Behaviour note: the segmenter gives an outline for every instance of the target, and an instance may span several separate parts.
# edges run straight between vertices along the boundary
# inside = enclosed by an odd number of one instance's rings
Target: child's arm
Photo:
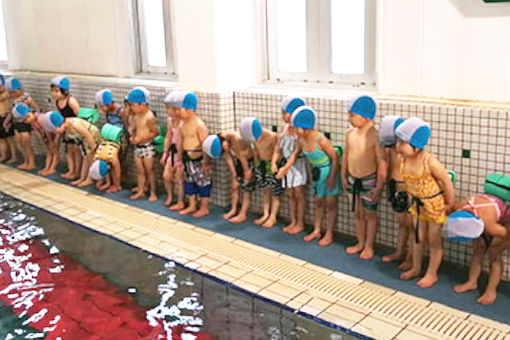
[[[342,184],[344,191],[347,190],[348,184],[347,178],[348,168],[348,160],[347,162],[349,151],[349,145],[348,141],[349,139],[348,137],[352,130],[348,130],[346,134],[344,150],[342,158],[341,171],[341,178]]]
[[[205,124],[203,122],[197,126],[197,134],[200,144],[200,148],[207,137],[208,135],[208,130]],[[204,156],[203,169],[205,173],[209,173],[210,171],[210,157],[206,154],[204,152]]]
[[[446,209],[447,214],[454,206],[455,204],[455,196],[453,184],[449,175],[446,169],[439,161],[436,157],[431,157],[428,164],[432,174],[439,182],[440,187],[443,189],[445,197]]]
[[[281,156],[281,151],[280,147],[281,141],[283,135],[286,131],[287,129],[287,125],[285,124],[281,129],[280,133],[278,134],[277,135],[277,141],[275,145],[273,155],[271,161],[271,169],[273,173],[277,173],[278,171],[278,161],[280,160]]]
[[[78,114],[80,109],[80,105],[78,101],[75,97],[70,97],[68,101],[68,103],[73,112],[77,117]]]
[[[8,129],[11,124],[12,116],[12,114],[11,113],[7,113],[5,118],[3,122],[3,127],[6,129]]]
[[[238,159],[239,159],[240,162],[243,169],[244,180],[249,181],[250,181],[253,175],[252,173],[252,169],[250,169],[249,162],[246,156],[242,155],[240,155]]]
[[[233,158],[231,154],[227,152],[226,151],[223,155],[223,157],[231,174],[234,179],[236,178],[236,171]]]
[[[279,169],[276,178],[278,179],[282,179],[287,173],[294,164],[295,163],[297,158],[301,151],[301,147],[300,146],[297,142],[293,152],[283,167]]]
[[[382,190],[385,182],[387,178],[388,170],[388,163],[387,154],[383,148],[377,143],[377,136],[375,136],[377,164],[377,178],[376,187],[371,190],[372,197],[375,202],[379,201]]]
[[[41,109],[34,100],[32,96],[29,96],[26,100],[26,104],[35,112],[40,112],[41,110]]]
[[[161,164],[165,164],[167,161],[169,153],[169,151],[168,151],[170,147],[172,139],[172,130],[171,121],[167,119],[167,131],[165,137],[164,145],[164,149],[160,162]]]
[[[326,182],[328,189],[332,190],[335,186],[336,174],[338,166],[338,156],[331,143],[327,138],[321,135],[319,141],[319,145],[323,151],[327,153],[331,161],[330,172]]]

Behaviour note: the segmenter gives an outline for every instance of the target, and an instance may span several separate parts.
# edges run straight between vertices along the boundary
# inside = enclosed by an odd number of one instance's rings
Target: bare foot
[[[467,281],[467,282],[454,286],[454,291],[457,293],[463,293],[469,291],[476,290],[477,288],[477,284],[476,282],[474,283]]]
[[[222,215],[223,218],[228,220],[235,216],[236,212],[236,209],[232,209],[226,213]]]
[[[425,275],[424,277],[417,282],[417,285],[423,288],[428,288],[434,285],[438,280],[437,275]]]
[[[193,213],[198,209],[194,206],[188,206],[187,208],[180,211],[179,214],[182,215],[186,215],[192,213]]]
[[[402,255],[399,253],[395,252],[395,253],[388,255],[383,256],[382,258],[382,262],[388,263],[389,262],[393,262],[401,259]]]
[[[182,201],[180,201],[175,204],[169,207],[169,210],[174,211],[180,210],[184,208],[185,206],[184,202]]]
[[[195,218],[199,218],[208,215],[210,212],[208,208],[200,208],[199,210],[195,212],[192,216]]]
[[[79,185],[82,181],[81,179],[77,179],[77,180],[72,181],[70,184],[74,186],[79,186]]]
[[[405,272],[401,273],[400,278],[404,280],[409,280],[414,278],[418,276],[420,271],[411,269]]]
[[[109,193],[115,193],[120,191],[121,189],[121,187],[119,186],[110,186],[107,190],[106,192]]]
[[[56,169],[49,169],[45,174],[45,176],[48,176],[56,173]]]
[[[5,162],[7,163],[5,164],[13,164],[17,162],[17,158],[11,158]]]
[[[27,164],[25,168],[25,170],[31,170],[35,169],[36,165],[34,164]]]
[[[321,236],[320,232],[313,231],[313,232],[305,236],[303,239],[306,242],[310,242],[316,239],[319,239]]]
[[[497,292],[495,291],[485,291],[484,294],[477,299],[477,302],[481,304],[486,305],[492,304],[496,301],[497,297]]]
[[[400,270],[407,271],[411,269],[412,265],[412,260],[405,260],[405,261],[401,263],[398,267]]]
[[[298,234],[302,232],[304,230],[304,226],[300,225],[295,225],[293,228],[288,230],[287,232],[292,235]]]
[[[331,234],[326,233],[324,237],[322,237],[318,243],[318,245],[324,247],[330,245],[333,241],[333,235]]]
[[[109,185],[107,183],[103,183],[105,184],[99,185],[98,184],[97,189],[103,191],[109,188]]]
[[[142,192],[138,192],[138,191],[136,192],[128,198],[130,198],[130,200],[136,200],[141,198],[146,195],[145,194],[142,190]]]
[[[4,163],[5,162],[7,158],[3,157],[4,158],[0,158],[0,163]]]
[[[260,217],[260,218],[255,220],[254,222],[256,225],[260,225],[262,224],[268,219],[269,215],[265,215],[265,214]]]
[[[27,168],[27,164],[23,163],[19,165],[16,167],[16,168],[20,170],[26,170]]]
[[[365,260],[370,260],[373,258],[374,254],[374,250],[371,248],[369,248],[365,247],[359,256],[360,259]]]
[[[72,173],[68,172],[64,173],[59,176],[64,179],[71,179],[73,175]]]
[[[266,228],[270,228],[274,227],[276,223],[276,219],[275,219],[270,218],[266,220],[262,225],[262,227]]]
[[[286,233],[287,233],[292,229],[294,228],[295,224],[296,223],[290,223],[290,224],[282,228],[282,230]]]
[[[346,253],[350,255],[353,255],[362,251],[364,247],[364,245],[362,245],[358,243],[358,244],[355,245],[350,247],[346,248]]]
[[[45,168],[40,170],[37,172],[39,175],[45,176],[47,171],[49,170]]]
[[[167,196],[167,198],[164,202],[164,204],[165,206],[169,206],[171,204],[173,199],[172,196]]]
[[[238,215],[230,219],[229,220],[230,223],[238,224],[243,222],[247,220],[247,219],[246,215]]]
[[[89,186],[93,184],[93,181],[91,180],[84,180],[77,184],[78,187],[85,187]]]

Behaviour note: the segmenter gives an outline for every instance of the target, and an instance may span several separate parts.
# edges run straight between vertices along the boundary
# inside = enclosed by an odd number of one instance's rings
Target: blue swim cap
[[[429,124],[419,118],[413,117],[406,120],[398,126],[395,132],[396,137],[403,141],[408,143],[412,146],[419,149],[423,149],[427,144],[429,140],[430,136],[430,128]]]
[[[68,78],[63,76],[56,76],[58,77],[54,77],[51,81],[51,85],[59,87],[61,89],[66,91],[70,89],[70,82]]]
[[[367,119],[371,120],[375,117],[376,109],[376,104],[373,98],[369,96],[360,96],[351,102],[348,107],[348,111],[361,116]]]
[[[204,141],[202,145],[202,150],[208,155],[212,158],[220,158],[223,152],[222,145],[221,141],[218,135],[209,135]]]
[[[289,114],[292,114],[298,107],[306,105],[303,99],[296,97],[289,96],[284,99],[282,103],[281,110]]]
[[[30,111],[30,109],[26,104],[22,103],[16,103],[11,112],[15,118],[23,119]]]
[[[113,95],[111,90],[109,89],[104,89],[97,92],[96,91],[95,99],[96,103],[98,106],[109,105],[113,103]]]
[[[22,85],[19,79],[15,77],[11,77],[7,79],[6,84],[8,90],[13,91],[20,90],[22,87]]]
[[[197,105],[197,99],[196,95],[192,92],[188,91],[181,91],[183,92],[178,92],[175,97],[174,104],[175,107],[180,108],[189,109],[195,111],[196,111]]]
[[[132,89],[129,93],[127,99],[128,102],[135,103],[144,104],[148,104],[150,100],[150,92],[144,87],[139,86]]]
[[[396,144],[396,140],[395,131],[398,126],[404,122],[404,119],[400,117],[392,115],[384,116],[380,124],[379,133],[379,140],[380,144],[386,147],[392,146],[392,145]]]
[[[463,242],[472,241],[481,236],[485,228],[483,220],[471,213],[466,211],[455,211],[449,215],[442,229],[442,233],[445,238],[451,241]]]
[[[105,161],[104,160],[96,159],[92,164],[89,169],[89,177],[93,179],[98,181],[101,180],[108,174],[109,170],[109,164]]]
[[[293,113],[291,117],[291,125],[295,127],[306,129],[314,129],[316,122],[316,114],[312,108],[308,106],[301,106],[296,109]]]
[[[254,117],[248,117],[241,120],[240,127],[239,126],[241,136],[243,140],[247,142],[251,142],[255,141],[261,137],[263,130],[262,126],[258,119]]]
[[[44,130],[49,132],[53,132],[64,123],[64,118],[59,112],[55,111],[50,111],[46,113],[45,112],[43,119],[43,128]]]

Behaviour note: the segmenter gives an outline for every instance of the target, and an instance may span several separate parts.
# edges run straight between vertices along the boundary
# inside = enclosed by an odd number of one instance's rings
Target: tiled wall
[[[464,197],[482,191],[484,178],[489,172],[510,173],[510,109],[483,108],[472,105],[452,104],[440,102],[435,103],[414,101],[378,99],[379,110],[375,120],[377,126],[384,115],[394,114],[403,117],[418,116],[431,123],[432,133],[429,151],[437,155],[447,168],[456,171],[459,176],[456,186],[457,197]],[[279,127],[281,123],[280,112],[280,103],[287,94],[282,91],[257,89],[232,93],[197,93],[199,101],[197,112],[204,120],[212,134],[223,130],[235,128],[241,119],[248,116],[257,116],[266,128]],[[95,92],[106,87],[113,89],[115,99],[121,100],[134,85],[145,85],[151,92],[151,108],[157,111],[160,124],[165,124],[164,105],[162,100],[167,91],[176,87],[165,83],[146,81],[118,80],[106,78],[71,78],[73,95],[77,97],[83,106],[92,106]],[[330,133],[333,144],[343,144],[345,133],[349,127],[347,120],[346,102],[352,96],[346,95],[314,95],[304,96],[304,100],[318,112],[318,126],[321,131]],[[26,90],[46,109],[53,108],[53,104],[48,102],[50,75],[19,74]],[[224,161],[213,161],[213,176],[214,186],[212,202],[225,207],[230,203],[229,188],[230,181]],[[396,243],[397,228],[393,212],[384,198],[379,210],[380,222],[376,242],[392,246]],[[445,242],[445,259],[464,265],[469,263],[471,248],[470,244],[452,243]],[[345,234],[354,235],[354,225],[346,194],[339,198],[339,216],[337,226],[338,231]],[[136,182],[132,151],[128,148],[123,166],[125,183],[132,184]],[[312,191],[309,186],[307,197],[307,222],[311,223],[313,216],[313,200]],[[505,263],[504,277],[510,280],[510,252],[504,255]],[[260,194],[255,194],[252,205],[252,210],[257,212],[261,202]],[[280,215],[284,217],[288,217],[288,208],[284,197]],[[470,151],[470,158],[462,158],[462,149]],[[162,167],[158,164],[157,169],[158,178],[161,178]],[[158,186],[163,190],[163,184],[160,179]],[[38,145],[37,150],[41,152],[42,148]]]

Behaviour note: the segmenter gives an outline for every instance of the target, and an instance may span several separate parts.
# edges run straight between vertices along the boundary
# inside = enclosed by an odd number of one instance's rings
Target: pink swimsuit
[[[477,209],[488,206],[492,206],[496,209],[497,217],[497,223],[504,225],[510,222],[510,205],[505,202],[499,198],[491,195],[484,194],[482,195],[478,195],[470,199],[466,204],[473,209],[473,214],[478,217]],[[477,197],[482,197],[490,201],[492,203],[479,204],[475,204],[474,199]]]

